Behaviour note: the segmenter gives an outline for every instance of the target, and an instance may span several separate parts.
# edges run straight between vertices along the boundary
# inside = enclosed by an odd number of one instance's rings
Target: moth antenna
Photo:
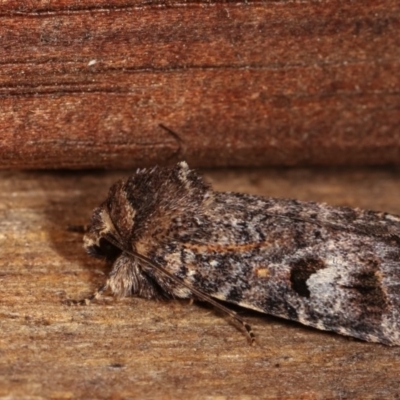
[[[183,139],[176,132],[171,129],[160,123],[159,127],[163,129],[173,137],[176,141],[179,147],[176,152],[174,152],[168,160],[173,159],[180,159],[184,158],[183,152],[185,145],[185,143]]]
[[[120,244],[114,237],[107,233],[104,237],[105,239],[125,253],[142,261],[151,266],[169,278],[176,283],[190,290],[197,298],[206,302],[235,320],[243,326],[252,346],[255,342],[255,336],[250,325],[244,320],[238,316],[236,312],[226,307],[215,300],[211,297],[200,290],[195,288],[188,284],[184,282],[181,278],[177,277],[171,273],[163,267],[157,264],[145,256],[135,252],[124,249]],[[103,286],[107,287],[107,284]]]
[[[171,129],[160,123],[159,126],[161,128],[165,130],[166,131],[178,141],[176,142],[182,143],[184,142],[176,132]]]

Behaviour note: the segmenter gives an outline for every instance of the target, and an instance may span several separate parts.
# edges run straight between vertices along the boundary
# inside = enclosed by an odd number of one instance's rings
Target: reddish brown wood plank
[[[396,164],[400,162],[400,6],[397,0],[357,1],[346,3],[335,1],[313,2],[192,2],[88,1],[84,3],[76,1],[39,2],[35,5],[12,1],[3,2],[0,7],[0,132],[0,168],[33,168],[129,167],[171,162],[185,157],[193,166],[335,164]],[[178,133],[180,140],[159,128],[160,122]]]

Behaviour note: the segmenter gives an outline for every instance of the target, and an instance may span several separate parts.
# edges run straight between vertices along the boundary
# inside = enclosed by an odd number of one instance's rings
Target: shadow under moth
[[[367,341],[400,346],[400,217],[390,214],[287,199],[266,198],[245,194],[213,191],[184,161],[174,167],[142,169],[125,181],[119,181],[111,187],[107,198],[93,213],[90,224],[84,238],[84,246],[90,255],[107,258],[114,265],[106,283],[101,290],[109,289],[117,296],[135,295],[146,298],[191,298],[208,302],[221,309],[242,323],[253,342],[254,336],[249,325],[217,300],[302,323],[318,329],[332,331]]]

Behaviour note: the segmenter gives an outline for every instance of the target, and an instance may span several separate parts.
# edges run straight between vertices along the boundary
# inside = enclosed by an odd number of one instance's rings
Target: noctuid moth
[[[250,309],[295,321],[316,328],[335,332],[371,342],[378,342],[390,345],[400,345],[400,217],[383,213],[287,199],[266,198],[238,193],[215,192],[183,161],[174,167],[142,169],[125,181],[119,181],[111,187],[108,197],[93,213],[89,227],[84,238],[84,245],[89,254],[110,260],[114,265],[103,290],[108,288],[115,294],[121,296],[135,295],[146,298],[191,298],[208,301],[242,322],[253,340],[251,328],[232,311],[214,299],[220,300]]]

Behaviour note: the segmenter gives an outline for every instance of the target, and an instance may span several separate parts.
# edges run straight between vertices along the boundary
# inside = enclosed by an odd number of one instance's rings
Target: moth
[[[233,311],[221,303],[232,303],[245,308],[299,322],[318,329],[336,332],[370,342],[378,342],[388,345],[400,345],[400,217],[390,214],[287,199],[266,198],[246,194],[214,191],[183,161],[173,167],[142,169],[125,181],[119,181],[112,186],[106,200],[94,210],[88,230],[84,237],[84,246],[90,255],[104,258],[112,262],[112,270],[102,290],[109,289],[117,296],[137,296],[149,299],[168,298],[205,300],[242,322],[252,340],[254,336],[249,325]]]

